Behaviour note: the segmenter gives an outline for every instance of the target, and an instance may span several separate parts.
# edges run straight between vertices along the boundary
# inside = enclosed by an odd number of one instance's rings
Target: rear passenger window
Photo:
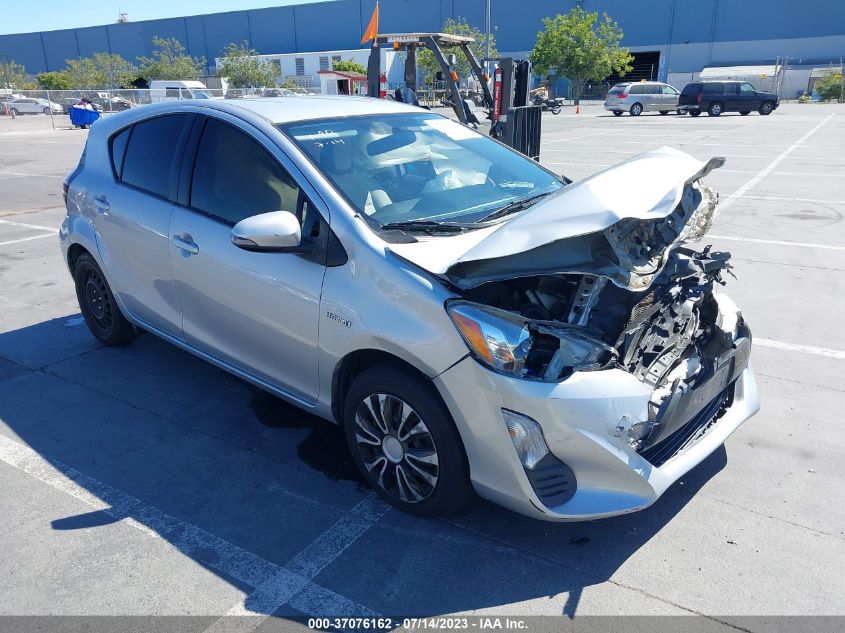
[[[131,129],[127,128],[111,138],[111,160],[115,176],[120,180],[123,165],[123,161]]]
[[[191,206],[199,211],[233,225],[245,218],[267,212],[283,210],[299,215],[300,190],[291,177],[271,155],[256,141],[234,127],[215,119],[208,119],[199,144],[192,179],[190,201]]]
[[[643,94],[643,86],[638,84],[630,87],[628,94]]]
[[[162,197],[168,197],[170,190],[170,178],[177,145],[186,119],[186,115],[166,115],[138,123],[134,126],[126,149],[121,176],[121,181]]]
[[[723,91],[723,83],[705,83],[703,85],[702,94],[721,94]]]

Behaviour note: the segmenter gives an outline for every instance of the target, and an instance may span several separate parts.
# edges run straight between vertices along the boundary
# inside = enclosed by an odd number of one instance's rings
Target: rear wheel
[[[9,113],[10,111],[10,115],[14,116],[18,116],[20,114],[18,110],[15,108],[10,108]]]
[[[759,114],[766,116],[772,113],[774,106],[771,101],[767,101],[762,103],[759,109]]]
[[[663,110],[665,111],[659,111],[659,114],[664,116],[668,114],[669,111]]]
[[[470,499],[472,492],[466,460],[460,438],[448,411],[430,384],[402,369],[383,367],[376,367],[365,371],[354,380],[346,396],[344,407],[344,427],[348,445],[357,466],[364,477],[384,500],[404,511],[423,516],[443,516],[455,511]]]
[[[73,274],[78,302],[84,319],[92,334],[99,340],[109,346],[126,344],[136,336],[135,328],[122,314],[102,271],[92,256],[84,252],[76,261]]]
[[[613,111],[613,115],[618,117],[619,116],[620,116],[624,113],[621,111]]]
[[[720,116],[723,111],[723,107],[721,103],[717,102],[713,102],[710,106],[708,110],[708,115],[714,117]]]
[[[701,111],[699,110],[691,110],[690,109],[689,114],[694,117],[698,117],[701,113]]]
[[[750,112],[749,110],[744,110],[739,112],[742,116],[746,116],[751,113]]]
[[[640,103],[636,103],[631,106],[630,110],[630,114],[633,116],[638,116],[642,113],[643,109],[642,105]]]

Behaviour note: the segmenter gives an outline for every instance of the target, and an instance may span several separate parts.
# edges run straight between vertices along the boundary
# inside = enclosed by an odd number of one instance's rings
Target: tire
[[[677,115],[685,115],[686,113],[686,111],[681,109],[677,109],[676,112]]]
[[[744,110],[739,112],[742,116],[746,116],[751,113],[750,112],[749,110]]]
[[[613,115],[618,117],[622,115],[624,113],[621,111],[613,111]]]
[[[43,114],[49,115],[51,114],[51,110],[49,107],[45,107],[42,111]]]
[[[73,274],[78,302],[84,319],[93,336],[108,346],[124,345],[134,339],[137,333],[133,325],[122,315],[112,292],[109,287],[104,274],[92,256],[84,252],[75,262]]]
[[[640,103],[636,103],[631,106],[630,111],[629,111],[632,116],[638,116],[642,113],[643,109],[643,107]]]
[[[13,116],[17,116],[21,113],[15,108],[10,108],[9,113]]]
[[[659,111],[659,114],[664,116],[668,114],[669,111]]]
[[[712,102],[708,109],[708,115],[712,117],[716,117],[720,116],[723,111],[723,107],[721,103],[717,102]]]
[[[774,109],[774,104],[770,101],[764,101],[761,105],[758,111],[761,115],[767,116],[771,114]]]
[[[701,112],[700,110],[690,110],[689,112],[690,116],[696,117],[700,116]]]
[[[561,110],[561,108],[560,107],[556,107],[551,110],[553,115],[556,115],[560,114]]]
[[[385,501],[406,512],[417,515],[431,517],[448,515],[464,505],[472,496],[473,490],[469,480],[469,471],[461,440],[447,409],[432,386],[409,372],[395,367],[382,366],[368,369],[355,378],[346,396],[344,407],[344,429],[349,449],[358,468],[365,479]],[[413,425],[409,430],[406,425],[409,421]]]

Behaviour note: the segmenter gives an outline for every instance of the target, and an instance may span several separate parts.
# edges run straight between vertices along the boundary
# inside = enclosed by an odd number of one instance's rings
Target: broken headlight
[[[475,358],[492,369],[508,375],[539,380],[556,380],[572,371],[600,369],[606,365],[615,352],[612,348],[586,334],[581,327],[554,322],[530,320],[517,314],[482,305],[464,301],[452,301],[447,304],[447,311],[467,346]]]

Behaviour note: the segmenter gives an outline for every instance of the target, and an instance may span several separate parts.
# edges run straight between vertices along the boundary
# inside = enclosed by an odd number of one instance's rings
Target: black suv
[[[738,112],[742,115],[746,115],[755,109],[762,115],[768,115],[779,106],[779,98],[776,94],[758,91],[750,83],[739,81],[714,81],[710,82],[694,82],[685,86],[679,97],[678,110],[687,112],[694,117],[705,111],[711,116],[718,116],[723,112]]]

